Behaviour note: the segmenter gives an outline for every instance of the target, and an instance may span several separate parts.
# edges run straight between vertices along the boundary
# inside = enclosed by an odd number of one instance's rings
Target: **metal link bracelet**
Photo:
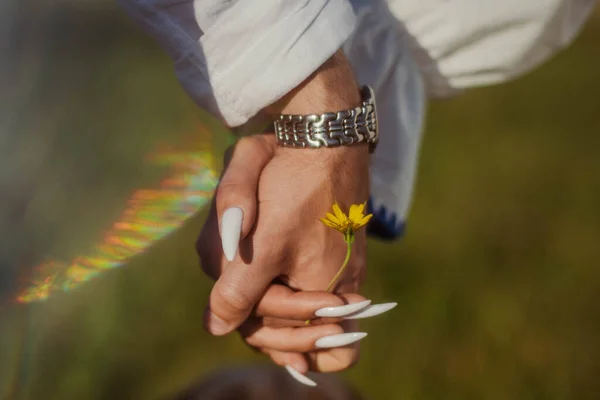
[[[278,119],[274,121],[274,127],[277,143],[281,146],[299,148],[311,148],[334,147],[365,143],[369,143],[369,150],[372,154],[376,147],[378,142],[377,112],[373,90],[368,86],[364,86],[361,91],[363,101],[361,106],[356,108],[342,111],[325,113],[320,115],[280,115]]]

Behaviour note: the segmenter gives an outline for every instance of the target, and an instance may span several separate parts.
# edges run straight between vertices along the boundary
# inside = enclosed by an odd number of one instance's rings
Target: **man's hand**
[[[216,281],[205,317],[205,326],[214,335],[224,335],[238,328],[248,343],[270,355],[278,364],[292,365],[304,372],[310,367],[300,353],[310,353],[311,369],[326,371],[344,369],[353,363],[358,355],[356,342],[365,335],[350,333],[356,328],[338,320],[317,321],[313,326],[298,327],[304,319],[315,317],[316,309],[363,302],[361,312],[372,315],[382,312],[382,308],[366,309],[365,299],[355,294],[365,276],[366,248],[365,229],[357,232],[352,259],[335,292],[349,294],[344,298],[323,292],[345,258],[346,246],[339,232],[326,227],[319,221],[336,201],[344,207],[366,201],[369,195],[369,150],[367,144],[335,148],[313,149],[291,149],[277,147],[273,134],[262,134],[241,139],[236,146],[217,190],[211,213],[198,242],[198,248],[203,268]],[[302,85],[266,111],[276,114],[311,114],[353,108],[360,104],[359,88],[343,55],[339,52]],[[324,350],[319,338],[341,335],[327,341],[329,350]],[[217,232],[220,232],[223,250],[218,247]],[[270,312],[264,313],[264,304],[271,304]],[[292,290],[322,292],[301,293]]]

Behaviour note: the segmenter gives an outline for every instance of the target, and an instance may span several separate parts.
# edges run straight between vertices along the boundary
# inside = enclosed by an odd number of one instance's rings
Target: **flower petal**
[[[326,218],[333,223],[338,224],[339,226],[340,222],[337,217],[330,213],[326,213]]]
[[[365,203],[358,205],[359,214],[360,215],[356,218],[361,219],[364,217],[364,210],[366,205],[366,201]]]
[[[337,202],[332,207],[335,214],[340,223],[340,224],[344,224],[347,220],[348,219],[346,215],[342,212]]]
[[[355,229],[357,229],[366,225],[373,216],[373,214],[368,214],[355,224]]]
[[[351,221],[356,221],[360,219],[361,212],[360,211],[360,206],[358,205],[352,204],[354,205],[351,205],[349,210],[348,217],[350,220]]]
[[[328,219],[324,218],[320,218],[320,221],[327,226],[333,228],[337,230],[339,230],[339,225],[335,223]]]

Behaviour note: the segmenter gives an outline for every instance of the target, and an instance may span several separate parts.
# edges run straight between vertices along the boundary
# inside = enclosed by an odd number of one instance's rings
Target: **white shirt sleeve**
[[[370,234],[389,239],[402,235],[410,209],[426,110],[426,94],[436,97],[448,95],[465,88],[507,81],[533,69],[572,41],[591,12],[594,2],[587,0],[385,0],[353,0],[359,20],[357,28],[344,48],[361,83],[370,84],[375,90],[379,114],[380,143],[372,159],[370,212],[375,215],[368,228]]]
[[[464,88],[501,83],[520,76],[534,69],[573,41],[595,6],[595,0],[426,0],[414,1],[396,0],[387,0],[390,10],[405,27],[413,38],[414,53],[425,79],[429,95],[433,97],[442,97]]]
[[[238,0],[118,0],[122,7],[152,36],[156,38],[173,60],[177,77],[188,94],[202,107],[220,118],[228,125],[234,127],[245,123],[262,109],[276,101],[303,81],[340,48],[353,31],[356,23],[353,9],[347,0],[262,0],[258,1]]]

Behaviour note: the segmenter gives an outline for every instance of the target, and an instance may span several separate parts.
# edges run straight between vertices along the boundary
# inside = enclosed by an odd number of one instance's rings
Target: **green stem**
[[[341,276],[345,270],[349,262],[351,254],[352,246],[353,241],[351,237],[345,239],[347,246],[347,250],[345,259],[342,265],[334,277],[329,284],[326,290],[329,293],[333,288],[335,284]],[[310,325],[311,320],[305,321],[305,325]]]
[[[345,259],[342,265],[338,271],[329,284],[326,290],[328,292],[330,292],[345,270],[349,262],[351,254],[352,246],[352,242],[348,240],[346,240],[347,246],[347,250]]]

